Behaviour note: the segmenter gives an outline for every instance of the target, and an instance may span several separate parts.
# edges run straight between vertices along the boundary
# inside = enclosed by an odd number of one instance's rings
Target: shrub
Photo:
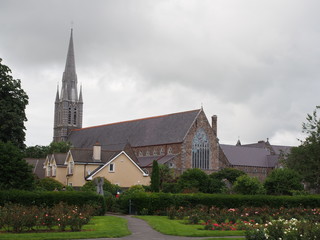
[[[248,176],[249,175],[242,175],[238,177],[234,184],[233,189],[235,193],[242,194],[252,195],[261,194],[265,194],[265,190],[263,186],[259,181],[257,178]]]
[[[51,178],[44,178],[36,181],[36,185],[37,189],[42,190],[48,191],[61,190],[65,186],[56,180]]]
[[[111,182],[104,178],[104,182],[103,187],[104,193],[108,192],[114,195],[118,192],[116,191],[120,191],[120,187],[117,185],[111,183]],[[86,182],[81,188],[81,191],[92,192],[96,193],[96,185],[94,181],[94,180]]]
[[[16,190],[10,191],[0,191],[0,206],[4,206],[7,203],[13,203],[20,204],[26,206],[38,206],[51,207],[58,203],[63,202],[70,205],[75,205],[80,207],[84,205],[89,205],[94,206],[96,210],[95,214],[100,215],[104,214],[106,210],[106,204],[103,196],[98,195],[93,193],[86,192],[68,191],[64,191],[54,192],[56,191],[48,192],[32,192]]]
[[[178,180],[178,184],[182,191],[186,189],[193,189],[193,192],[198,192],[196,191],[204,192],[204,193],[208,191],[208,180],[209,178],[207,174],[201,170],[197,168],[193,168],[195,169],[189,169],[182,173],[179,178]]]

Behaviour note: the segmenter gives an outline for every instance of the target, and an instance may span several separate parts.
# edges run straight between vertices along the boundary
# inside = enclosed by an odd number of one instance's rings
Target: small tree
[[[160,178],[159,167],[158,162],[154,160],[153,163],[151,177],[151,191],[154,192],[159,192],[160,188]]]
[[[242,171],[234,168],[225,168],[215,173],[213,173],[209,176],[212,178],[216,178],[221,180],[226,179],[232,184],[236,181],[238,177],[242,175],[246,175],[247,174]]]
[[[208,190],[208,182],[209,178],[207,174],[201,170],[197,168],[193,168],[195,169],[189,169],[184,172],[180,176],[178,180],[178,186],[179,184],[181,190],[190,190],[194,191],[207,192]]]
[[[53,153],[66,153],[70,150],[71,146],[71,143],[69,142],[52,142],[49,146],[48,153],[52,154]]]
[[[291,195],[291,191],[294,190],[300,191],[303,190],[303,186],[301,182],[302,179],[300,175],[295,171],[291,169],[285,168],[281,169],[276,169],[272,171],[270,175],[266,178],[264,185],[267,192],[267,194],[276,195]]]
[[[159,170],[160,186],[161,191],[163,188],[164,183],[171,183],[173,180],[173,174],[172,169],[170,169],[167,165],[161,164],[159,164]]]
[[[248,195],[265,194],[265,190],[262,183],[256,178],[255,177],[251,177],[247,175],[242,175],[238,177],[233,186],[233,190],[235,193]]]

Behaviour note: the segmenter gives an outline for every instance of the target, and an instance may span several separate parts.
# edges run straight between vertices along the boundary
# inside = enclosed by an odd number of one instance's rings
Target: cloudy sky
[[[239,137],[242,143],[250,143],[269,138],[272,144],[285,145],[298,145],[297,138],[302,138],[301,125],[305,120],[307,113],[311,113],[319,103],[320,75],[320,1],[316,0],[198,0],[126,1],[122,0],[78,1],[63,0],[47,1],[36,0],[32,1],[0,0],[0,59],[13,70],[11,75],[22,80],[22,86],[29,95],[26,145],[47,145],[52,141],[54,105],[57,84],[61,83],[66,57],[71,25],[74,30],[74,41],[78,81],[83,87],[84,109],[83,127],[197,109],[202,106],[209,120],[213,114],[218,116],[218,134],[221,143],[235,144]]]

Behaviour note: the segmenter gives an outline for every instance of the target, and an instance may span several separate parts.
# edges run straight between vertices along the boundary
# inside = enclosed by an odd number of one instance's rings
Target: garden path
[[[130,215],[118,215],[116,216],[124,218],[128,220],[128,228],[129,230],[132,234],[128,236],[121,238],[100,238],[99,240],[117,240],[121,239],[128,240],[191,240],[202,239],[215,238],[213,237],[183,237],[167,235],[162,234],[158,232],[153,229],[143,220],[136,218],[135,218]],[[221,238],[243,238],[240,236],[229,236],[227,237],[218,237]],[[99,239],[86,239],[89,240],[97,240]]]

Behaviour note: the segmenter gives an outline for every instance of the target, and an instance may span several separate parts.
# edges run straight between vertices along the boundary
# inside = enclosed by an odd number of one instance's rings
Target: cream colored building
[[[47,177],[53,178],[65,185],[76,187],[81,187],[88,181],[90,181],[97,177],[104,177],[112,183],[124,188],[127,188],[134,185],[150,185],[150,178],[147,172],[141,169],[138,164],[134,154],[132,154],[130,150],[131,148],[128,144],[124,146],[122,150],[115,151],[113,150],[102,150],[100,144],[95,144],[92,149],[72,149],[66,154],[54,154],[47,156],[44,166]]]

